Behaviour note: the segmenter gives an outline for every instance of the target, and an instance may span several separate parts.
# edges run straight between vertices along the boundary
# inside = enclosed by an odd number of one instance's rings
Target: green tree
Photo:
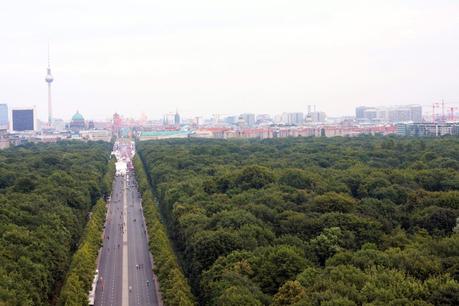
[[[274,176],[268,168],[260,166],[249,166],[244,168],[236,178],[235,185],[243,190],[254,188],[258,189],[262,188],[269,184],[274,182]]]
[[[342,238],[342,233],[340,227],[325,228],[322,233],[318,236],[310,240],[309,244],[309,248],[313,254],[317,259],[318,263],[322,266],[324,266],[326,260],[332,256],[337,252],[341,250],[340,242]]]

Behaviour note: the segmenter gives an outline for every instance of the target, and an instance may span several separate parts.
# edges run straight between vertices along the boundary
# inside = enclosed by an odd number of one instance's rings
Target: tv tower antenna
[[[48,61],[47,74],[45,80],[47,82],[48,86],[48,126],[51,127],[52,125],[52,107],[51,88],[51,84],[53,81],[54,80],[52,74],[51,75],[50,60],[50,50],[49,41],[48,44]]]

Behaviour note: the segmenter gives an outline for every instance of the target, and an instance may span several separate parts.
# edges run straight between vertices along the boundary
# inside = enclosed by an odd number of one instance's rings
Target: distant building
[[[256,125],[262,127],[260,126],[265,126],[272,125],[274,122],[270,115],[266,114],[261,114],[256,116]]]
[[[286,112],[281,114],[281,123],[288,125],[299,125],[303,124],[304,120],[304,114],[301,112]]]
[[[420,105],[412,105],[411,107],[410,105],[411,117],[411,121],[416,122],[421,122],[423,121],[422,112],[422,106]]]
[[[400,123],[396,125],[396,134],[400,136],[428,137],[435,137],[449,135],[459,136],[459,124],[455,123]]]
[[[81,138],[82,139],[86,140],[99,141],[111,142],[112,135],[110,131],[106,130],[81,130],[83,131],[79,131],[79,134]]]
[[[8,119],[8,108],[7,104],[0,104],[0,129],[8,129],[9,122]]]
[[[228,124],[234,125],[238,123],[238,116],[229,116],[224,118],[224,122]]]
[[[138,137],[140,141],[149,140],[172,139],[177,138],[188,138],[191,132],[187,131],[141,131],[143,132],[139,132]]]
[[[325,122],[326,118],[326,116],[325,112],[316,111],[314,112],[310,112],[308,115],[308,116],[312,122],[317,123],[321,122]]]
[[[285,112],[281,114],[280,117],[279,123],[284,124],[290,124],[289,121],[289,113]]]
[[[198,129],[194,131],[194,133],[189,137],[198,138],[218,138],[214,135],[216,134],[210,129]]]
[[[276,114],[275,116],[274,114],[273,121],[276,124],[282,124],[283,122],[283,118],[282,114]]]
[[[119,132],[121,128],[122,120],[120,115],[116,113],[113,116],[112,129],[112,133],[116,135],[119,135]]]
[[[78,132],[82,130],[85,130],[86,125],[85,124],[85,120],[83,116],[77,111],[72,117],[71,121],[69,125],[69,129],[75,132]]]
[[[105,130],[109,130],[113,132],[113,126],[112,121],[93,121],[94,129],[99,130],[103,129]]]
[[[356,108],[356,119],[361,121],[364,120],[370,121],[391,122],[397,123],[398,122],[422,122],[422,106],[418,105],[401,105],[403,106],[374,107],[360,106]]]
[[[176,115],[173,113],[169,113],[165,115],[164,114],[163,121],[163,125],[168,126],[176,125],[175,124]]]
[[[292,112],[294,113],[289,113],[289,120],[290,124],[295,125],[299,125],[303,124],[304,120],[304,114],[301,112]]]
[[[365,117],[364,112],[370,107],[364,106],[360,106],[358,107],[357,107],[355,111],[356,115],[356,118],[359,119],[364,119]]]
[[[7,129],[1,129],[0,127],[0,150],[8,148],[10,145],[9,138],[7,133]]]
[[[180,125],[181,121],[181,120],[180,116],[177,110],[174,117],[174,121],[175,125]]]
[[[13,108],[12,111],[12,130],[16,132],[29,131],[34,131],[36,128],[35,108]]]
[[[64,131],[65,129],[65,124],[64,120],[56,118],[53,118],[52,127],[53,127],[55,131]]]
[[[241,114],[240,117],[244,122],[246,126],[254,126],[256,121],[255,120],[255,114],[251,113],[243,113],[245,114]]]
[[[375,108],[368,108],[363,111],[363,118],[366,119],[371,120],[375,120],[382,115],[381,111],[380,110],[378,114],[378,110]]]
[[[406,122],[411,121],[412,116],[411,115],[411,108],[409,107],[401,107],[399,108],[391,109],[386,112],[388,114],[385,118],[381,117],[380,119],[385,121],[394,122]]]
[[[256,122],[259,123],[263,122],[267,122],[271,121],[271,118],[269,114],[260,114],[256,116]]]

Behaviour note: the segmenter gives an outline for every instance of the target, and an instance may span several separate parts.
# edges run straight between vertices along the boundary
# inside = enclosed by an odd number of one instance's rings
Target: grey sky
[[[438,99],[459,103],[459,0],[315,0],[217,0],[119,1],[71,0],[0,1],[0,101],[13,106],[36,105],[40,118],[46,118],[46,88],[45,77],[48,39],[51,43],[55,117],[67,119],[78,109],[85,117],[106,118],[116,111],[137,118],[144,111],[149,118],[157,118],[177,108],[185,115],[228,114],[244,112],[277,113],[284,111],[305,111],[308,104],[314,104],[331,115],[352,114],[354,107],[361,104],[376,105],[415,103],[426,105]]]

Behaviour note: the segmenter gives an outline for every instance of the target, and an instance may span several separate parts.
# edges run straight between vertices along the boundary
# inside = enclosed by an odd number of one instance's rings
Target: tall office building
[[[8,129],[8,108],[7,104],[0,104],[0,129]]]
[[[170,126],[175,125],[175,121],[176,117],[174,113],[167,113],[169,114],[165,114],[163,118],[163,125],[165,125]]]
[[[393,122],[404,122],[411,121],[411,108],[409,107],[401,107],[397,108],[388,110],[388,117],[382,118],[381,119],[381,120]]]
[[[423,121],[422,114],[422,106],[420,105],[412,105],[411,107],[410,105],[411,115],[411,121],[416,122],[418,123]]]
[[[243,113],[245,114],[241,114],[240,118],[241,117],[245,124],[246,125],[250,127],[250,126],[254,126],[256,121],[255,120],[255,114],[251,113]]]
[[[308,116],[312,122],[325,122],[326,118],[326,116],[325,112],[315,111],[310,113],[309,112]]]
[[[386,113],[384,112],[378,111],[378,109],[374,108],[366,108],[363,112],[363,118],[371,120],[376,120],[377,118],[381,118],[382,115]]]
[[[180,125],[181,121],[180,114],[179,116],[178,110],[177,110],[174,117],[174,124],[176,125]]]
[[[365,111],[370,108],[366,106],[360,106],[358,107],[357,107],[355,111],[356,115],[357,120],[358,119],[362,119],[365,118]]]
[[[289,118],[290,116],[289,121],[294,125],[300,125],[304,123],[304,114],[301,112],[293,112],[295,113],[290,113]]]
[[[304,123],[304,114],[301,112],[295,112],[289,113],[285,112],[287,113],[282,113],[281,118],[281,120],[283,124],[292,125],[300,125]]]
[[[24,131],[32,131],[36,129],[35,114],[35,110],[32,108],[13,108],[12,111],[12,130],[17,132]]]

